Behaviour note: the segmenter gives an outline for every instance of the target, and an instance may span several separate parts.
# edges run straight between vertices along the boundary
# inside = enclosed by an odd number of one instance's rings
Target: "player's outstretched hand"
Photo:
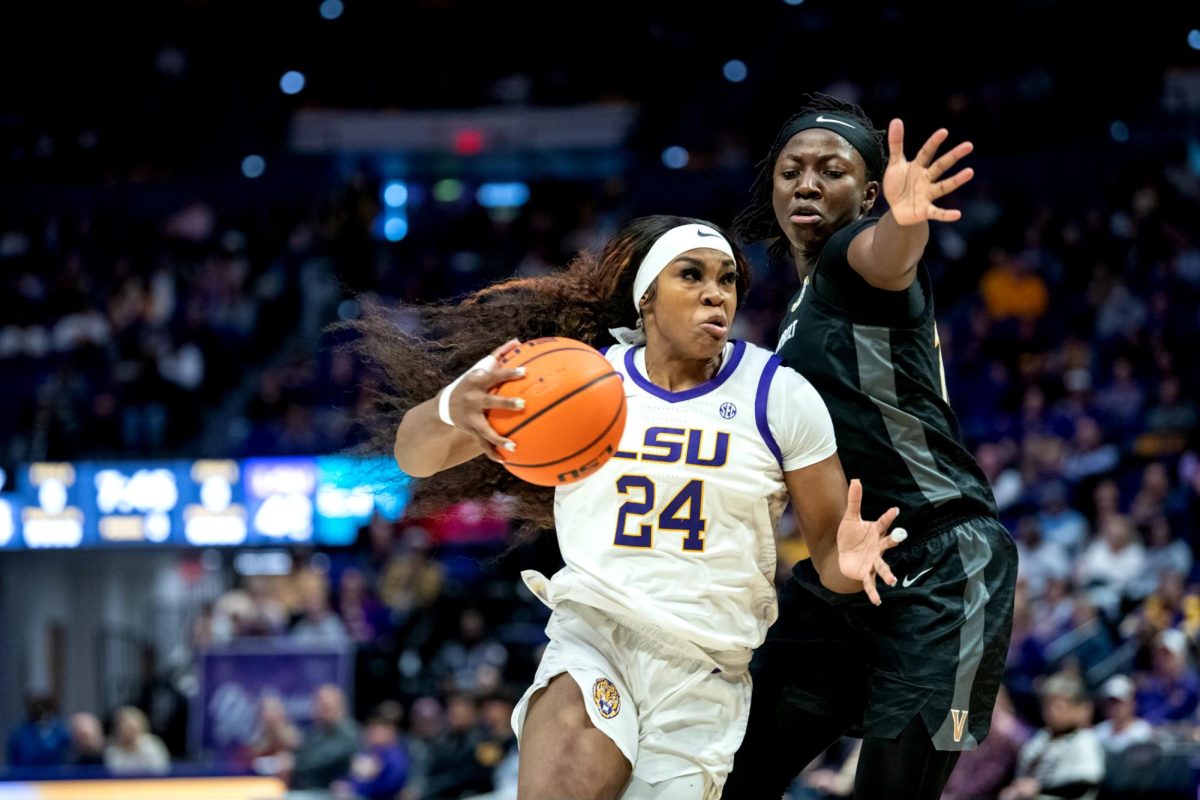
[[[974,171],[969,167],[941,180],[943,175],[961,159],[973,151],[971,142],[962,142],[935,160],[936,151],[950,135],[944,127],[932,134],[911,163],[904,156],[904,125],[900,119],[892,119],[888,131],[889,158],[883,181],[883,192],[893,216],[898,224],[905,226],[927,221],[955,222],[961,218],[961,212],[955,209],[946,209],[936,205],[935,201],[949,194],[972,179]]]
[[[899,513],[899,509],[893,507],[873,522],[863,520],[861,514],[862,486],[857,478],[849,483],[846,511],[837,533],[837,541],[840,570],[846,578],[861,583],[871,602],[877,606],[882,603],[876,585],[876,578],[880,577],[890,586],[895,586],[896,579],[883,557],[883,553],[903,541],[907,535],[901,528],[889,533],[888,529]]]

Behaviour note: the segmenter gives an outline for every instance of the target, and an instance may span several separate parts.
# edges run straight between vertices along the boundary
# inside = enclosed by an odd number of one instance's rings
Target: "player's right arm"
[[[493,448],[515,450],[515,444],[495,432],[483,414],[488,408],[522,409],[524,401],[519,398],[505,398],[487,393],[491,386],[523,376],[524,368],[504,369],[495,367],[494,361],[517,345],[514,339],[491,353],[492,364],[477,364],[455,383],[408,411],[397,428],[394,446],[394,457],[400,469],[411,477],[424,478],[466,462],[482,454],[497,460],[492,454]],[[446,411],[452,424],[445,423],[439,406],[448,392]]]
[[[884,551],[902,540],[888,537],[888,528],[899,511],[892,508],[875,522],[863,521],[860,514],[861,486],[857,480],[848,486],[836,449],[833,425],[827,408],[814,387],[794,370],[781,366],[772,382],[767,404],[768,424],[779,445],[784,478],[799,528],[812,557],[812,563],[825,587],[839,593],[865,592],[875,605],[881,603],[875,583],[877,575],[893,586],[896,580],[881,556]]]

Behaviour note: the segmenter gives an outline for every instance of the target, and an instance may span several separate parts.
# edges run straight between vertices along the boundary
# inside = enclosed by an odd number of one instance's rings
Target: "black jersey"
[[[964,517],[982,514],[995,515],[995,502],[985,476],[962,441],[957,420],[949,405],[935,321],[931,283],[924,264],[918,266],[918,278],[906,292],[888,292],[871,286],[849,266],[847,255],[853,237],[879,220],[865,217],[835,233],[825,245],[812,272],[790,303],[781,327],[777,351],[786,365],[800,372],[815,386],[827,405],[834,424],[839,455],[848,478],[861,478],[864,491],[862,517],[872,520],[894,505],[901,509],[897,523],[918,538],[929,535]]]

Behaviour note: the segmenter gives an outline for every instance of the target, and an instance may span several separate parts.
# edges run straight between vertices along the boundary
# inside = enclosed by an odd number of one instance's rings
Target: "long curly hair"
[[[759,170],[751,187],[751,201],[735,218],[732,227],[740,242],[747,243],[771,240],[768,252],[771,263],[787,263],[789,259],[789,243],[776,218],[772,201],[775,163],[791,136],[784,137],[797,119],[810,113],[833,112],[856,120],[867,130],[872,131],[878,144],[881,160],[879,173],[866,175],[867,181],[880,181],[887,162],[886,132],[875,128],[873,122],[858,105],[826,94],[814,93],[805,96],[806,103],[799,111],[788,118],[779,128],[766,157],[759,165]]]
[[[697,223],[717,229],[733,244],[733,238],[720,227],[704,220],[657,214],[632,220],[606,243],[599,257],[587,252],[577,254],[566,268],[541,277],[508,279],[479,290],[454,303],[390,307],[365,299],[361,316],[334,327],[353,336],[348,346],[379,372],[379,387],[370,399],[373,411],[362,423],[370,434],[364,451],[393,454],[395,432],[406,411],[436,395],[448,383],[502,343],[558,335],[577,339],[598,348],[614,343],[609,328],[635,326],[639,315],[631,301],[636,270],[656,240],[676,226]],[[476,458],[456,467],[413,483],[410,510],[415,515],[429,514],[460,500],[487,499],[499,494],[512,499],[512,515],[539,529],[553,525],[553,489],[522,482],[490,459]],[[734,245],[739,305],[750,287],[750,267],[740,248]]]

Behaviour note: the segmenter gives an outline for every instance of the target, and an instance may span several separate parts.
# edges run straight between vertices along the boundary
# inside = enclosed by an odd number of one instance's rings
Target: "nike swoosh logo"
[[[908,588],[933,568],[927,568],[913,577],[906,576],[902,583],[903,587]]]
[[[837,119],[829,118],[819,115],[818,115],[815,121],[841,125],[853,129],[857,128],[856,126]]]
[[[714,233],[707,233],[699,229],[697,232],[700,237],[714,238],[712,237],[721,238],[720,234]]]

